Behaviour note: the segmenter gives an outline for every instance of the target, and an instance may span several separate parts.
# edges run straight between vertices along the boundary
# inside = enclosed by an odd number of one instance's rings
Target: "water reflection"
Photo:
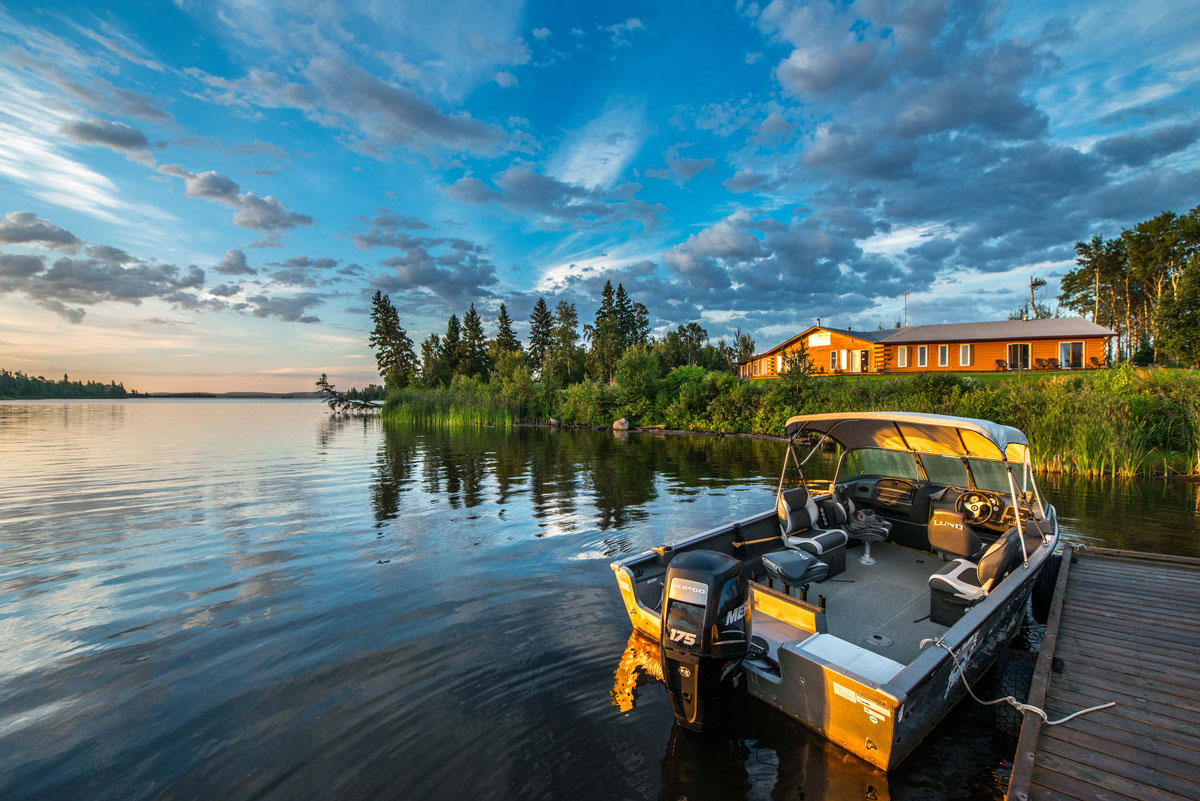
[[[581,801],[612,798],[791,798],[850,797],[1001,798],[1006,750],[994,747],[976,708],[960,706],[886,784],[869,768],[789,719],[754,701],[724,739],[708,742],[673,731],[671,705],[655,678],[656,645],[635,646],[608,561],[770,507],[783,451],[776,441],[520,429],[442,430],[384,426],[376,419],[332,419],[315,402],[138,402],[0,404],[0,555],[0,798],[473,798],[569,797]],[[1044,481],[1071,534],[1111,544],[1195,554],[1195,486],[1155,482],[1116,484]]]
[[[663,801],[725,801],[769,794],[772,798],[793,798],[808,801],[839,801],[843,799],[866,799],[884,801],[890,798],[888,775],[755,700],[746,698],[734,708],[733,715],[718,732],[699,734],[673,724],[662,763],[662,778],[659,798]],[[645,685],[650,692],[662,678],[657,644],[632,632],[616,669],[610,694],[613,704],[624,714],[636,708],[638,687]]]

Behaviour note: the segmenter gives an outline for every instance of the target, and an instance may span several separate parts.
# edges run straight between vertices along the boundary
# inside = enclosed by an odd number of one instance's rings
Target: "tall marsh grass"
[[[558,389],[531,380],[519,371],[489,383],[460,378],[444,389],[410,388],[389,395],[382,414],[389,421],[444,425],[508,425],[525,422],[545,422],[551,415],[567,425],[605,426],[624,416],[637,425],[722,433],[781,434],[787,418],[797,414],[877,410],[928,412],[979,418],[1017,427],[1028,435],[1035,464],[1045,472],[1124,477],[1153,474],[1183,475],[1200,474],[1200,373],[1194,371],[1118,368],[1052,376],[1023,375],[983,381],[961,376],[930,374],[865,381],[852,378],[799,376],[768,381],[748,381],[696,367],[679,367],[663,374],[651,354],[630,351],[619,365],[613,385],[587,381]]]

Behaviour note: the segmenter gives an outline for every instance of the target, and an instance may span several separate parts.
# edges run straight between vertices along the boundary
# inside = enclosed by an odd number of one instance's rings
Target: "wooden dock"
[[[1194,801],[1200,798],[1200,559],[1088,548],[1077,551],[1066,545],[1043,640],[1027,703],[1044,709],[1053,721],[1078,710],[1113,701],[1116,706],[1083,715],[1057,726],[1046,726],[1036,713],[1025,711],[1007,798],[1011,801],[1070,799],[1084,801]]]

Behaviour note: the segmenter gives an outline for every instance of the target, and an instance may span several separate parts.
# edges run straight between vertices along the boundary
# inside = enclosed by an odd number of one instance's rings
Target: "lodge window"
[[[782,353],[776,355],[776,373],[782,373],[783,365],[783,357]]]
[[[973,345],[965,344],[960,346],[959,366],[971,366],[973,363]]]
[[[949,345],[938,345],[938,366],[945,367],[949,364]]]
[[[838,352],[835,350],[830,350],[830,369],[834,371],[838,370]]]
[[[927,367],[927,346],[918,346],[918,354],[917,367]]]
[[[906,346],[902,346],[898,348],[897,357],[897,366],[901,368],[907,368],[909,365],[908,357],[909,359],[909,348]]]
[[[1084,365],[1084,344],[1081,340],[1076,342],[1059,342],[1059,360],[1060,366],[1064,369],[1081,369]]]

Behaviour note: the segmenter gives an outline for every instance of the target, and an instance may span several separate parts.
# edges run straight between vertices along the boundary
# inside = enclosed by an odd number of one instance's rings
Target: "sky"
[[[1073,262],[1075,241],[1118,231],[1164,210],[1184,211],[1200,203],[1200,4],[1193,1],[1127,2],[728,2],[622,3],[195,0],[0,5],[0,367],[49,376],[119,380],[142,391],[304,391],[324,371],[340,387],[379,381],[368,344],[370,295],[389,294],[415,343],[475,302],[491,334],[502,302],[524,338],[535,299],[574,301],[587,322],[608,279],[650,309],[655,333],[698,321],[714,340],[741,328],[763,350],[814,323],[870,329],[917,324],[1005,318],[1027,295],[1030,275],[1047,278],[1049,297]]]

